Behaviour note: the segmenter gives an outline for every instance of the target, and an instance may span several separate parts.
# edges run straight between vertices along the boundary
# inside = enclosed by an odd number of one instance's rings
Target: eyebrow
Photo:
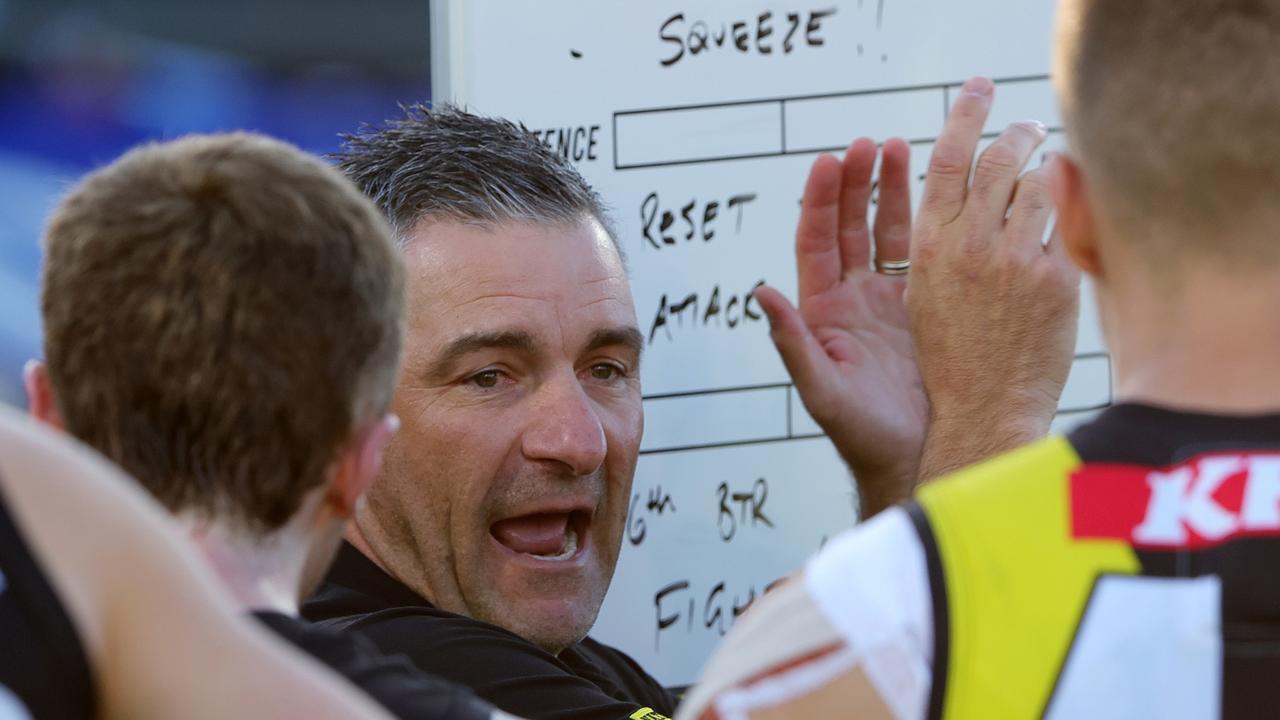
[[[449,342],[427,369],[426,376],[435,379],[443,379],[448,377],[457,361],[473,352],[486,349],[509,349],[531,354],[536,351],[536,342],[531,335],[522,331],[503,330],[499,331],[484,331],[465,334]]]
[[[644,343],[642,334],[635,326],[620,326],[616,327],[598,329],[591,334],[582,352],[589,352],[611,346],[621,346],[635,354],[637,359],[641,356]]]
[[[442,381],[450,377],[457,362],[470,353],[488,349],[509,349],[532,355],[538,350],[535,338],[527,332],[515,330],[470,332],[450,341],[426,370],[426,377]],[[633,325],[598,329],[592,332],[581,352],[587,353],[607,347],[620,346],[635,354],[638,363],[644,344],[642,333]]]

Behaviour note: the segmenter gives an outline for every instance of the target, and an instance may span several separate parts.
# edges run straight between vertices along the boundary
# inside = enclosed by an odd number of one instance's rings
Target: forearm
[[[1023,408],[1014,403],[993,400],[979,407],[935,410],[931,417],[922,453],[916,486],[920,485],[942,476],[1036,441],[1047,434],[1054,410],[1041,407]]]

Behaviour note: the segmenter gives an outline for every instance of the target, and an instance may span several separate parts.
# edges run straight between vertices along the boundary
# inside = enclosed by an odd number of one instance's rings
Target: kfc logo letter
[[[1280,530],[1280,456],[1254,456],[1249,459],[1249,476],[1244,495],[1242,511],[1242,525],[1245,530]]]
[[[1135,546],[1157,549],[1178,548],[1200,548],[1214,545],[1238,536],[1280,534],[1280,454],[1203,455],[1183,464],[1158,470],[1134,465],[1085,465],[1071,477],[1072,531],[1075,538],[1108,538],[1128,541]]]
[[[1188,529],[1205,540],[1214,541],[1223,538],[1237,529],[1238,523],[1236,517],[1222,508],[1212,496],[1228,477],[1240,472],[1242,463],[1239,457],[1211,457],[1200,461],[1197,474],[1187,467],[1180,467],[1168,472],[1154,472],[1147,476],[1151,494],[1145,519],[1133,532],[1133,540],[1139,544],[1164,545],[1183,545],[1189,540]]]
[[[1187,489],[1194,477],[1192,469],[1188,467],[1181,467],[1168,472],[1152,472],[1147,478],[1151,493],[1145,520],[1133,532],[1133,539],[1139,543],[1178,545],[1185,543],[1188,535],[1183,522],[1185,500],[1188,496]]]

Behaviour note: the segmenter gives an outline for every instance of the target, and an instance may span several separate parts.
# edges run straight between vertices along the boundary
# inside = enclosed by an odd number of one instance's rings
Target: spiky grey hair
[[[508,120],[474,114],[449,104],[432,108],[420,104],[402,106],[403,116],[386,122],[382,127],[365,125],[356,133],[343,136],[344,148],[333,156],[338,167],[382,210],[402,246],[413,224],[428,218],[487,224],[513,220],[540,222],[577,222],[588,216],[601,222],[621,254],[613,224],[600,197],[568,161],[543,145],[530,131]]]

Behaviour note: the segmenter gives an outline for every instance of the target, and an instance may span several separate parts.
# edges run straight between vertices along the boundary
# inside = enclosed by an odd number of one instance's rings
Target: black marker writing
[[[733,622],[744,612],[757,597],[771,589],[785,579],[780,578],[765,585],[762,593],[755,584],[747,585],[745,589],[737,589],[730,591],[728,582],[723,580],[715,581],[705,594],[693,588],[689,580],[683,579],[668,584],[659,589],[654,595],[655,615],[655,651],[659,649],[662,636],[666,633],[682,629],[689,634],[700,632],[713,632],[721,636],[727,633]]]
[[[708,242],[715,238],[717,233],[716,221],[720,213],[721,203],[718,199],[703,203],[693,197],[680,206],[663,207],[658,192],[648,193],[641,205],[642,236],[645,241],[644,246],[656,249],[675,245],[681,241],[688,242],[697,239]],[[736,235],[741,233],[745,207],[757,199],[757,193],[740,193],[729,197],[723,202],[726,213],[737,210],[733,230]]]
[[[763,512],[768,496],[768,482],[763,478],[758,478],[748,492],[730,492],[728,482],[721,482],[717,488],[718,500],[717,530],[721,539],[729,543],[735,535],[739,527],[749,525],[753,527],[759,525],[774,528],[773,521]],[[736,503],[738,512],[735,516],[732,506]]]
[[[660,65],[668,68],[687,56],[694,56],[720,48],[731,48],[741,54],[749,54],[753,51],[760,55],[771,55],[774,49],[774,15],[772,11],[764,11],[755,16],[743,19],[713,23],[700,19],[690,21],[682,11],[669,17],[659,27],[659,39],[667,48],[670,54],[659,60]],[[820,35],[824,20],[836,14],[837,9],[833,7],[819,10],[787,12],[779,15],[782,33],[781,54],[790,54],[801,44],[810,47],[822,47],[826,40]]]
[[[597,136],[600,130],[600,125],[581,126],[531,130],[539,142],[559,155],[564,159],[576,162],[593,161],[598,159],[597,147],[599,140]]]
[[[747,322],[758,322],[763,316],[755,302],[754,291],[766,282],[761,279],[749,290],[741,295],[733,294],[722,300],[720,286],[715,286],[704,304],[697,292],[690,293],[681,298],[671,300],[667,294],[662,295],[647,340],[651,345],[657,336],[659,329],[663,330],[668,340],[674,340],[673,327],[683,328],[706,327],[714,323],[732,330]]]
[[[629,510],[627,530],[627,536],[632,545],[638,545],[642,543],[647,535],[647,524],[644,516],[660,516],[667,512],[676,513],[676,508],[673,498],[662,490],[660,485],[649,489],[647,505],[640,506],[641,493],[634,493]]]

